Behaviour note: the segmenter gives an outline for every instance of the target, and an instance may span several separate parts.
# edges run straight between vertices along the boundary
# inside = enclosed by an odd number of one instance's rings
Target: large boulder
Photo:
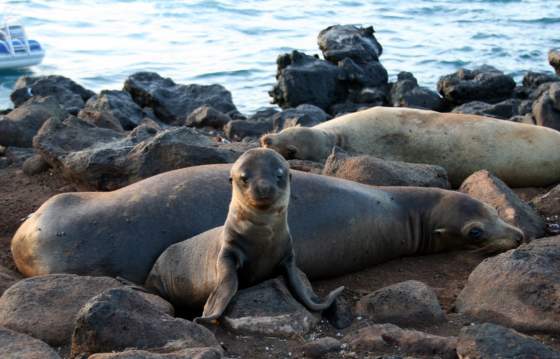
[[[69,78],[57,75],[51,75],[49,76],[43,76],[33,77],[23,76],[18,79],[15,85],[10,97],[15,106],[18,107],[33,96],[51,96],[67,111],[73,114],[77,114],[79,110],[83,107],[86,101],[96,93],[86,89]]]
[[[320,108],[316,106],[308,104],[303,104],[293,108],[289,108],[277,113],[272,116],[273,124],[273,132],[279,132],[285,128],[297,126],[311,127],[328,120],[331,118],[327,113]]]
[[[9,269],[2,266],[0,266],[0,297],[4,292],[4,291],[21,279],[21,275]]]
[[[528,336],[519,333],[514,330],[490,323],[483,323],[469,326],[462,328],[458,339],[457,348],[457,353],[460,358],[482,359],[501,358],[560,358],[560,353]]]
[[[144,113],[140,107],[135,103],[129,93],[124,91],[107,90],[103,90],[100,94],[92,97],[86,102],[85,106],[78,115],[78,117],[97,126],[111,128],[117,130],[131,130],[139,124],[144,117]]]
[[[560,82],[553,82],[548,88],[533,104],[532,110],[533,116],[537,125],[548,127],[560,131]]]
[[[339,79],[346,86],[350,88],[375,88],[382,87],[388,83],[388,73],[381,63],[374,61],[366,63],[358,63],[349,58],[346,58],[338,62],[338,67],[342,70]]]
[[[443,337],[429,334],[414,330],[408,330],[402,329],[393,324],[373,324],[351,333],[345,336],[343,340],[352,350],[363,352],[387,351],[396,347],[403,353],[410,355],[415,354],[434,356],[446,359],[456,359],[456,337]]]
[[[45,123],[34,140],[34,146],[48,163],[62,172],[65,177],[82,185],[87,188],[108,190],[115,189],[162,172],[185,167],[205,164],[233,162],[244,150],[217,142],[194,129],[185,127],[175,127],[159,131],[147,125],[141,125],[128,134],[104,128],[98,128],[75,117],[70,117],[62,121],[51,119]]]
[[[35,359],[60,359],[60,356],[47,344],[39,340],[24,334],[0,327],[0,357],[8,359],[8,358]]]
[[[339,79],[342,70],[333,64],[294,50],[292,53],[282,55],[277,58],[277,73],[276,75],[277,83],[269,93],[275,103],[283,108],[296,107],[301,104],[312,104],[325,110],[339,98],[343,95],[344,90],[340,88]]]
[[[560,77],[546,72],[538,72],[528,71],[524,76],[522,80],[523,87],[527,88],[531,91],[536,89],[540,86],[546,83],[556,82],[560,81]]]
[[[418,281],[410,280],[379,289],[361,298],[356,305],[356,313],[365,316],[377,323],[391,323],[402,326],[427,326],[443,322],[447,319],[433,289]]]
[[[219,344],[214,336],[208,329],[184,319],[174,318],[152,305],[137,292],[127,288],[118,288],[105,291],[89,300],[78,313],[72,337],[71,356],[119,351],[131,348],[157,352],[174,342],[180,344],[179,349],[203,347],[213,347],[219,349]]]
[[[327,353],[339,351],[342,347],[342,343],[337,339],[330,337],[321,337],[323,338],[316,339],[301,346],[300,350],[305,357],[310,358],[319,358],[323,357]]]
[[[551,190],[541,195],[539,195],[533,198],[530,203],[541,215],[546,216],[551,216],[560,215],[560,184],[551,189]]]
[[[63,345],[70,342],[76,316],[83,305],[91,298],[109,288],[114,288],[123,285],[116,280],[108,277],[95,277],[66,274],[55,274],[21,280],[6,290],[0,299],[0,325],[13,330],[27,334],[44,341],[53,346]]]
[[[161,348],[150,351],[132,349],[121,352],[101,353],[89,356],[88,359],[219,359],[223,358],[222,351],[214,347],[190,348],[181,348],[181,342],[173,342]]]
[[[365,155],[352,156],[346,153],[337,147],[335,147],[332,153],[327,159],[322,174],[346,179],[366,184],[381,186],[414,186],[450,188],[450,186],[445,169],[439,166],[423,164],[416,164],[397,161],[387,161],[376,157]]]
[[[558,50],[550,50],[548,54],[548,59],[551,66],[555,69],[556,73],[556,74],[560,76],[560,51]]]
[[[0,145],[5,146],[31,147],[33,138],[41,127],[48,119],[52,117],[60,119],[64,118],[66,114],[53,97],[46,97],[34,96],[4,116],[0,114]]]
[[[277,278],[260,283],[255,286],[240,290],[232,300],[222,318],[223,325],[229,330],[236,334],[247,335],[257,335],[281,337],[296,337],[304,335],[317,325],[320,319],[317,315],[310,313],[304,306],[294,299],[286,285],[282,279]]]
[[[325,59],[335,64],[348,57],[358,63],[365,63],[374,61],[378,61],[382,53],[382,47],[375,37],[373,27],[368,27],[364,28],[351,25],[334,25],[320,31],[318,38],[318,44],[323,54]]]
[[[268,120],[257,121],[245,120],[234,120],[227,123],[224,127],[224,133],[226,137],[230,140],[239,141],[247,137],[252,138],[257,138],[264,134],[272,131],[273,127],[272,118]]]
[[[502,181],[497,177],[485,170],[481,170],[476,172],[467,178],[460,186],[459,191],[467,194],[479,200],[488,204],[496,209],[500,217],[505,221],[523,230],[527,239],[544,237],[546,225],[544,221],[532,207],[523,201]]]
[[[511,97],[516,84],[512,77],[502,72],[491,66],[485,65],[471,70],[461,69],[452,74],[442,76],[439,80],[437,86],[439,92],[445,99],[454,104],[459,105],[472,101],[481,101],[491,103],[496,103]]]
[[[491,104],[480,101],[474,101],[468,102],[460,106],[454,108],[452,112],[457,113],[470,114],[503,119],[508,119],[515,116],[525,115],[521,113],[520,108],[522,105],[521,101],[517,99],[508,99],[495,104]]]
[[[204,105],[213,106],[216,110],[226,113],[237,109],[233,103],[231,93],[222,86],[217,84],[209,85],[202,85],[194,84],[188,85],[176,84],[171,78],[164,78],[156,73],[150,72],[138,72],[128,77],[124,84],[124,90],[130,93],[135,102],[141,107],[151,107],[158,118],[167,123],[174,124],[180,124],[184,123],[187,117],[197,108]]]
[[[487,321],[528,332],[546,332],[556,334],[560,333],[560,308],[557,301],[560,296],[560,236],[537,240],[483,261],[470,275],[467,284],[458,297],[455,306],[458,311],[468,315],[481,322]]]
[[[400,72],[397,78],[397,82],[392,85],[390,93],[391,103],[393,107],[406,107],[433,110],[441,110],[443,106],[443,99],[435,92],[425,87],[419,87],[417,80],[412,73],[406,72]]]
[[[185,126],[196,127],[211,127],[219,129],[223,128],[224,125],[228,123],[231,119],[228,115],[221,112],[212,107],[207,105],[203,105],[203,106],[196,108],[187,118],[185,122]]]

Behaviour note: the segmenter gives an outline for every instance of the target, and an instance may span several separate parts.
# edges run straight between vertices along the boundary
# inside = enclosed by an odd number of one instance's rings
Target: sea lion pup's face
[[[287,128],[276,134],[267,134],[261,137],[260,142],[262,147],[273,149],[282,155],[285,159],[293,159],[319,161],[326,159],[335,143],[321,130],[298,126]]]
[[[492,254],[509,250],[517,247],[525,240],[524,233],[518,228],[507,223],[501,219],[495,209],[465,194],[455,193],[455,195],[445,195],[431,213],[433,231],[432,236],[432,248],[436,251],[465,248],[472,249],[479,253]]]
[[[257,209],[262,211],[282,209],[288,207],[290,192],[290,177],[289,166],[286,160],[273,150],[260,148],[256,148],[245,152],[234,164],[230,172],[230,179],[233,189],[233,198],[237,202],[245,207]]]

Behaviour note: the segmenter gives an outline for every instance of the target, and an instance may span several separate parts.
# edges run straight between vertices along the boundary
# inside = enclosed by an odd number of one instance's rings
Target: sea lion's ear
[[[273,141],[270,134],[266,134],[268,135],[264,135],[260,140],[261,146],[265,147],[267,146],[271,146]]]

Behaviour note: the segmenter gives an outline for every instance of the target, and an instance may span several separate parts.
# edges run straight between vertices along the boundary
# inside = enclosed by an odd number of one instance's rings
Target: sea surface
[[[422,85],[435,89],[438,78],[462,67],[490,64],[514,76],[519,81],[527,70],[552,71],[546,60],[548,49],[560,47],[560,0],[372,0],[368,1],[352,0],[287,0],[283,1],[261,0],[246,1],[222,0],[179,1],[175,0],[52,0],[0,0],[0,15],[15,16],[26,28],[29,38],[40,40],[48,53],[42,64],[28,70],[13,72],[0,72],[0,108],[10,107],[9,92],[20,75],[62,74],[93,90],[120,89],[127,76],[138,71],[155,71],[180,83],[222,84],[233,93],[234,101],[241,111],[249,114],[271,102],[267,92],[274,85],[277,55],[296,49],[311,54],[320,53],[315,40],[319,31],[332,24],[351,24],[372,25],[384,50],[381,61],[394,79],[399,71],[412,71]]]

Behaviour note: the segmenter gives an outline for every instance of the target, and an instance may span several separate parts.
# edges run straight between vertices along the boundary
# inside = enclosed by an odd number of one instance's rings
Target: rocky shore
[[[408,107],[480,115],[560,130],[560,52],[551,49],[548,59],[557,74],[526,72],[521,84],[491,65],[442,75],[435,90],[420,86],[412,73],[402,71],[393,84],[381,62],[383,50],[372,29],[338,24],[322,30],[317,37],[322,58],[295,51],[278,56],[276,83],[270,94],[275,107],[266,107],[253,114],[239,113],[228,90],[220,85],[178,84],[153,72],[131,73],[121,90],[91,91],[61,75],[19,78],[11,95],[14,108],[0,111],[0,197],[2,201],[0,248],[0,357],[51,358],[258,358],[316,357],[333,358],[436,358],[560,358],[560,311],[557,303],[560,296],[560,184],[547,188],[511,188],[487,170],[474,173],[457,189],[493,206],[504,220],[522,229],[529,241],[518,248],[492,257],[466,251],[399,259],[361,272],[312,283],[321,295],[339,284],[347,287],[341,300],[321,316],[311,313],[292,298],[280,277],[238,292],[219,327],[207,329],[190,321],[195,313],[183,313],[163,299],[114,278],[59,274],[23,279],[16,269],[9,253],[10,240],[22,220],[53,194],[82,190],[113,190],[166,171],[190,166],[234,162],[245,150],[259,146],[259,136],[294,126],[313,126],[341,115],[376,106]],[[390,161],[336,149],[324,163],[290,160],[291,168],[378,186],[417,186],[451,188],[446,171],[440,166]]]

